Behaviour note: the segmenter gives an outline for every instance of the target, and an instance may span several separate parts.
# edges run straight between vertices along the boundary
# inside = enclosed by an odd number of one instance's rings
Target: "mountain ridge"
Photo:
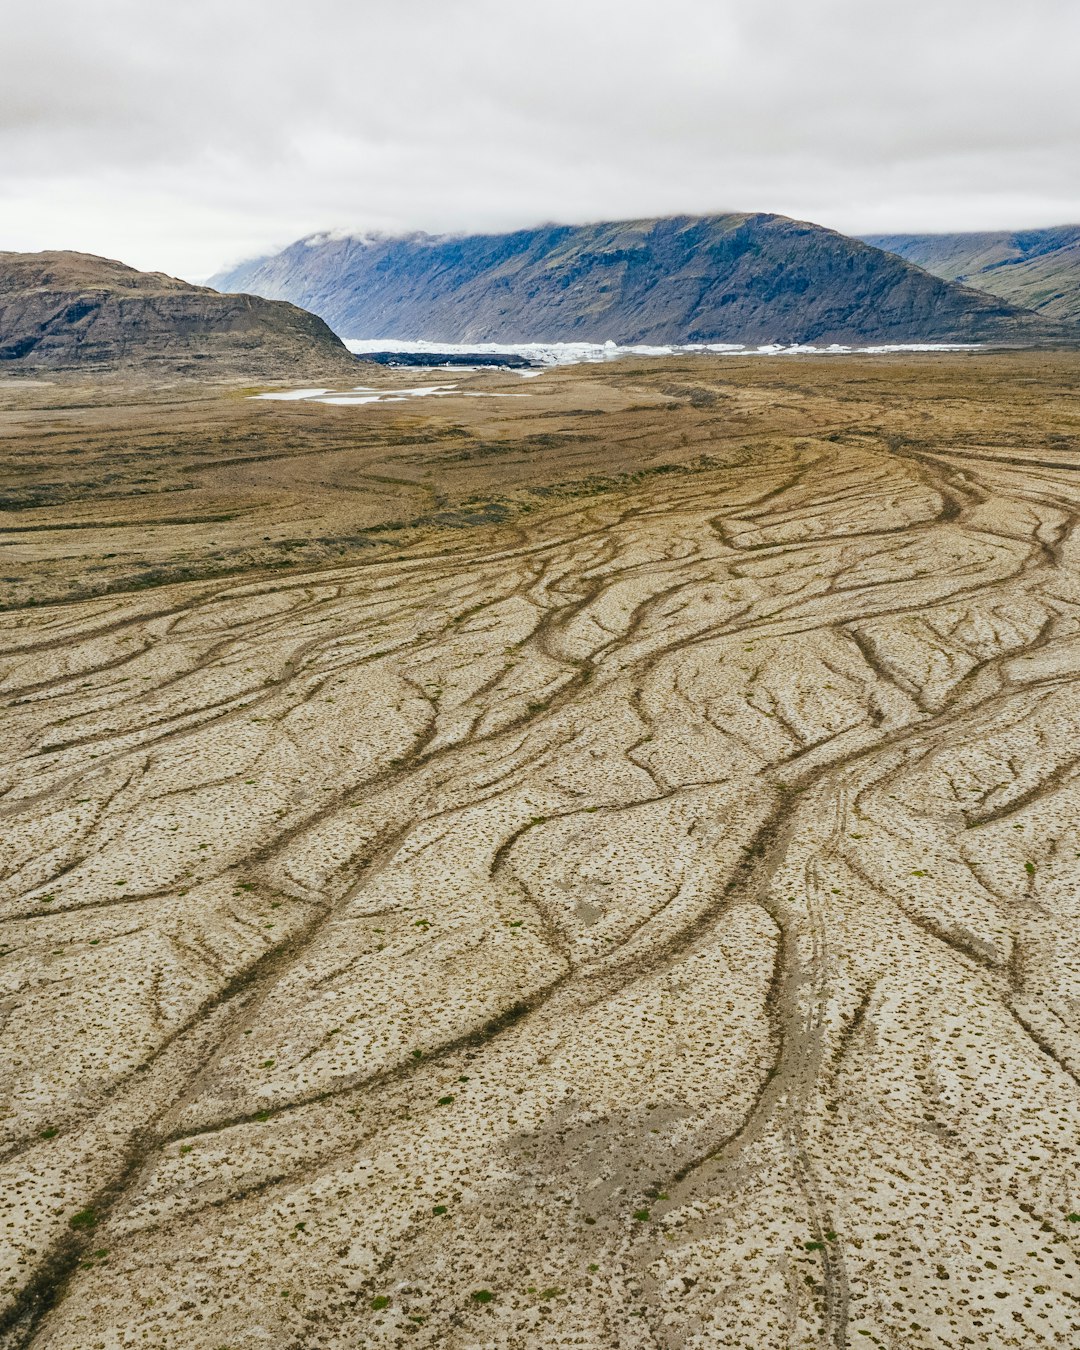
[[[877,235],[863,236],[864,241],[913,263],[943,279],[968,285],[1058,320],[1080,321],[1080,223],[1029,230]]]
[[[640,343],[711,341],[818,342],[861,340],[1027,341],[1056,336],[1055,325],[983,292],[958,287],[878,248],[816,225],[766,213],[730,213],[571,225],[553,224],[499,234],[355,236],[336,230],[311,235],[270,256],[217,273],[210,283],[228,292],[239,289],[300,304],[323,317],[344,338],[388,338],[445,341],[583,340]]]

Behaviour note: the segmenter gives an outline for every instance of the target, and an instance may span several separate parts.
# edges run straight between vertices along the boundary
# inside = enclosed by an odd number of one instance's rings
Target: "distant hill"
[[[963,283],[1059,320],[1080,321],[1080,224],[1012,232],[877,235],[867,237],[865,242],[897,255],[946,280]]]
[[[224,291],[245,290],[302,305],[321,315],[342,337],[420,339],[439,341],[615,340],[622,343],[919,341],[924,340],[1028,340],[1052,333],[1052,327],[1012,305],[943,281],[877,248],[815,225],[768,214],[729,214],[539,228],[495,235],[371,237],[315,236],[296,242],[278,254],[240,265],[211,279]]]
[[[58,251],[27,254],[0,252],[0,372],[6,368],[133,367],[185,374],[203,371],[267,376],[304,368],[342,372],[355,369],[355,361],[323,320],[290,304],[249,295],[226,295],[158,273],[143,273],[116,261],[77,252]]]

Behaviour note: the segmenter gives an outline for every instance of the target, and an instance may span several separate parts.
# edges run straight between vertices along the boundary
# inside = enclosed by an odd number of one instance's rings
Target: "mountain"
[[[1012,232],[874,235],[864,241],[905,259],[946,280],[963,283],[1059,320],[1080,321],[1080,224]]]
[[[878,248],[815,225],[765,213],[624,221],[577,226],[551,225],[506,234],[455,236],[311,236],[274,255],[241,265],[212,279],[216,287],[290,300],[319,314],[345,338],[428,339],[438,341],[614,340],[622,343],[976,340],[1024,340],[1047,335],[1049,326],[1014,306],[943,281]]]
[[[143,273],[116,261],[78,252],[58,251],[28,254],[0,252],[0,367],[142,367],[178,373],[208,372],[265,375],[307,367],[330,372],[355,370],[355,360],[321,319],[292,305],[251,295],[226,295],[158,273]]]

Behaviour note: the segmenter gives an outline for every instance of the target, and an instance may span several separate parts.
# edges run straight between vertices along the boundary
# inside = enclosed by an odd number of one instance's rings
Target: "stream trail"
[[[918,450],[854,423],[825,438],[760,446],[755,463],[647,478],[546,509],[458,549],[240,581],[228,578],[0,615],[4,764],[0,799],[4,1081],[0,1346],[6,1350],[414,1347],[811,1347],[1066,1346],[1080,1338],[1077,980],[1080,975],[1080,479],[1068,458]]]

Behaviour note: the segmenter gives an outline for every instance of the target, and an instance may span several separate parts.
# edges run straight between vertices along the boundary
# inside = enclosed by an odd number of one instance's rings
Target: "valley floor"
[[[1080,1341],[1080,617],[1080,355],[1044,353],[754,362],[701,358],[462,377],[462,392],[527,392],[528,399],[455,397],[349,407],[249,399],[252,392],[0,383],[0,424],[12,452],[3,484],[1,1005],[1,1347],[40,1350],[344,1350],[356,1347],[1067,1347]],[[376,371],[356,384],[416,385],[415,372]]]

